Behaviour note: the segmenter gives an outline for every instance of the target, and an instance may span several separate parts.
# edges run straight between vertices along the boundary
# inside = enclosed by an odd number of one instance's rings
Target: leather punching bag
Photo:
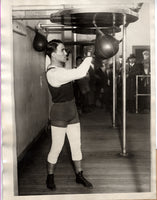
[[[46,37],[37,31],[36,30],[36,34],[33,41],[33,48],[37,51],[41,52],[45,50],[47,45],[47,41]]]
[[[115,39],[115,38],[110,35],[106,34],[101,34],[103,33],[98,32],[96,36],[95,47],[95,53],[96,57],[100,58],[101,59],[107,59],[112,57],[118,52],[119,48],[119,41]]]
[[[112,57],[117,53],[119,49],[119,45],[120,41],[119,41],[110,35],[102,32],[97,26],[95,20],[97,14],[95,14],[93,18],[93,24],[96,28],[96,32],[97,32],[96,36],[95,45],[95,56],[101,59],[107,59]]]

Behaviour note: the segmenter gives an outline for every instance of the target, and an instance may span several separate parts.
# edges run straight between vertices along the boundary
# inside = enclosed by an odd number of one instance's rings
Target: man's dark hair
[[[47,43],[46,51],[46,55],[50,56],[48,57],[51,58],[51,53],[55,51],[56,51],[57,46],[61,43],[63,44],[64,43],[60,40],[55,39],[50,41]]]
[[[130,54],[129,58],[127,59],[132,59],[132,58],[136,59],[136,56],[134,54]]]

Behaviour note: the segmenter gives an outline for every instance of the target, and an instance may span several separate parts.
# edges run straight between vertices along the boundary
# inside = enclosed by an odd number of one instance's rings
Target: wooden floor
[[[111,114],[102,109],[97,108],[92,112],[81,116],[82,143],[84,175],[91,181],[94,186],[94,189],[88,189],[79,184],[75,183],[75,177],[71,162],[68,142],[66,141],[63,150],[60,155],[55,174],[55,180],[57,188],[57,191],[52,191],[46,188],[45,181],[47,172],[46,171],[46,160],[48,152],[50,148],[51,139],[50,138],[50,134],[46,133],[43,135],[37,143],[27,155],[23,161],[19,165],[18,173],[19,183],[19,195],[35,195],[58,194],[78,194],[101,193],[116,193],[139,192],[146,192],[150,191],[150,134],[150,118],[149,114],[131,114],[127,113],[127,150],[130,154],[129,158],[119,156],[121,149],[121,142],[122,130],[119,128],[112,128],[112,121]],[[117,117],[120,123],[120,118]]]

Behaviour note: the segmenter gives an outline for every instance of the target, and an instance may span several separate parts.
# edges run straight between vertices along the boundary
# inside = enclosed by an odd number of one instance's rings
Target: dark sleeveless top
[[[51,94],[52,100],[52,102],[57,103],[63,102],[70,101],[73,99],[74,99],[74,94],[72,82],[67,83],[62,85],[59,87],[55,87],[51,86],[48,82],[48,79],[47,81],[49,90]],[[49,68],[47,71],[47,72],[52,69],[54,68],[52,67],[53,68]]]

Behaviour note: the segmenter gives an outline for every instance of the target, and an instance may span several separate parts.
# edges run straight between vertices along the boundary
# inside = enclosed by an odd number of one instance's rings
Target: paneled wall
[[[19,156],[25,149],[37,136],[41,130],[47,122],[48,116],[48,96],[47,83],[46,83],[44,70],[45,66],[45,58],[44,53],[37,52],[33,49],[32,45],[35,34],[35,32],[25,26],[30,23],[22,22],[25,23],[22,27],[26,30],[26,35],[22,35],[16,32],[13,33],[13,45],[14,75],[15,97],[15,111],[16,125],[17,147],[17,156]]]

